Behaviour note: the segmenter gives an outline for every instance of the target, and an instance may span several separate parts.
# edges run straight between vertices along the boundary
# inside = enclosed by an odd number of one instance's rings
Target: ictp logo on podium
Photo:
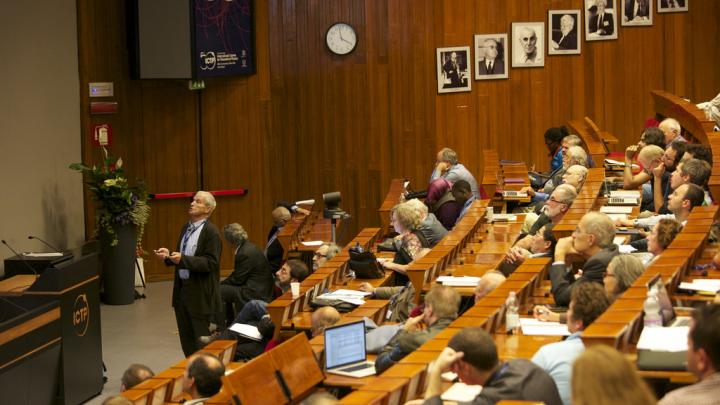
[[[81,337],[85,335],[87,331],[89,324],[89,306],[86,294],[81,294],[76,297],[72,314],[72,319],[73,325],[76,335]]]
[[[98,147],[103,146],[110,146],[112,139],[112,128],[110,124],[104,123],[106,124],[96,124],[92,126],[92,141],[93,145]]]

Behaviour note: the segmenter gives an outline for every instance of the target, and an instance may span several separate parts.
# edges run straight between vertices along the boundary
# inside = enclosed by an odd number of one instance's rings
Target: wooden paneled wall
[[[457,150],[463,163],[480,176],[482,149],[495,147],[502,158],[524,160],[547,168],[546,153],[542,139],[545,128],[587,115],[618,137],[623,145],[635,142],[646,118],[653,114],[649,90],[662,89],[702,102],[720,92],[720,49],[715,42],[720,24],[720,1],[692,0],[689,13],[655,14],[653,27],[619,27],[619,40],[583,42],[581,55],[547,56],[545,68],[510,69],[508,80],[473,82],[472,92],[438,95],[436,90],[435,47],[473,45],[473,34],[509,32],[512,21],[547,21],[547,9],[582,9],[582,0],[256,0],[255,7],[257,74],[247,77],[208,80],[206,90],[191,92],[184,81],[138,81],[128,79],[124,0],[78,0],[79,51],[82,103],[83,145],[90,145],[88,126],[94,122],[110,122],[114,128],[113,154],[123,157],[131,178],[144,178],[152,193],[245,187],[251,191],[246,197],[221,197],[213,221],[221,226],[233,221],[244,224],[254,242],[262,247],[271,223],[269,213],[276,201],[318,197],[324,192],[342,190],[344,207],[353,217],[345,234],[346,241],[361,227],[379,224],[377,209],[391,178],[405,176],[421,189],[430,174],[436,151],[446,145]],[[188,201],[155,202],[144,245],[147,250],[175,244]],[[354,25],[360,41],[350,56],[332,56],[323,43],[327,27],[340,20]],[[113,81],[119,113],[101,117],[88,115],[87,82]],[[168,278],[172,273],[151,259],[146,265],[150,280]],[[223,269],[232,267],[230,248],[225,246]],[[85,162],[97,157],[97,151],[84,146]],[[88,234],[92,235],[92,207],[87,203]]]

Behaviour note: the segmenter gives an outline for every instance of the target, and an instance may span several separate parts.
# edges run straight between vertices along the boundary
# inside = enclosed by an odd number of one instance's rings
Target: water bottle
[[[519,304],[515,292],[510,292],[508,297],[506,301],[506,329],[509,335],[518,331],[520,326],[519,309]]]
[[[654,289],[650,289],[647,293],[647,297],[644,303],[643,310],[644,308],[644,327],[662,327],[662,317],[660,313],[660,305],[657,296],[657,291]]]

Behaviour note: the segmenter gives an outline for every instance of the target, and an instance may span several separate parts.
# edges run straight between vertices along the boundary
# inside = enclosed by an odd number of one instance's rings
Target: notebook
[[[324,345],[325,367],[328,373],[357,378],[367,377],[375,374],[374,362],[367,361],[365,335],[365,321],[359,321],[329,328],[324,331]]]

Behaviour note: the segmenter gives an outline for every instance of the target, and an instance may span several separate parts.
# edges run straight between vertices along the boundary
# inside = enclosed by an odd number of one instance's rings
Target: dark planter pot
[[[103,289],[102,299],[105,303],[111,305],[126,305],[134,303],[135,293],[134,283],[135,279],[136,239],[136,225],[119,225],[113,226],[119,241],[117,245],[111,247],[112,236],[105,231],[100,231],[100,246],[102,269],[101,273]]]

